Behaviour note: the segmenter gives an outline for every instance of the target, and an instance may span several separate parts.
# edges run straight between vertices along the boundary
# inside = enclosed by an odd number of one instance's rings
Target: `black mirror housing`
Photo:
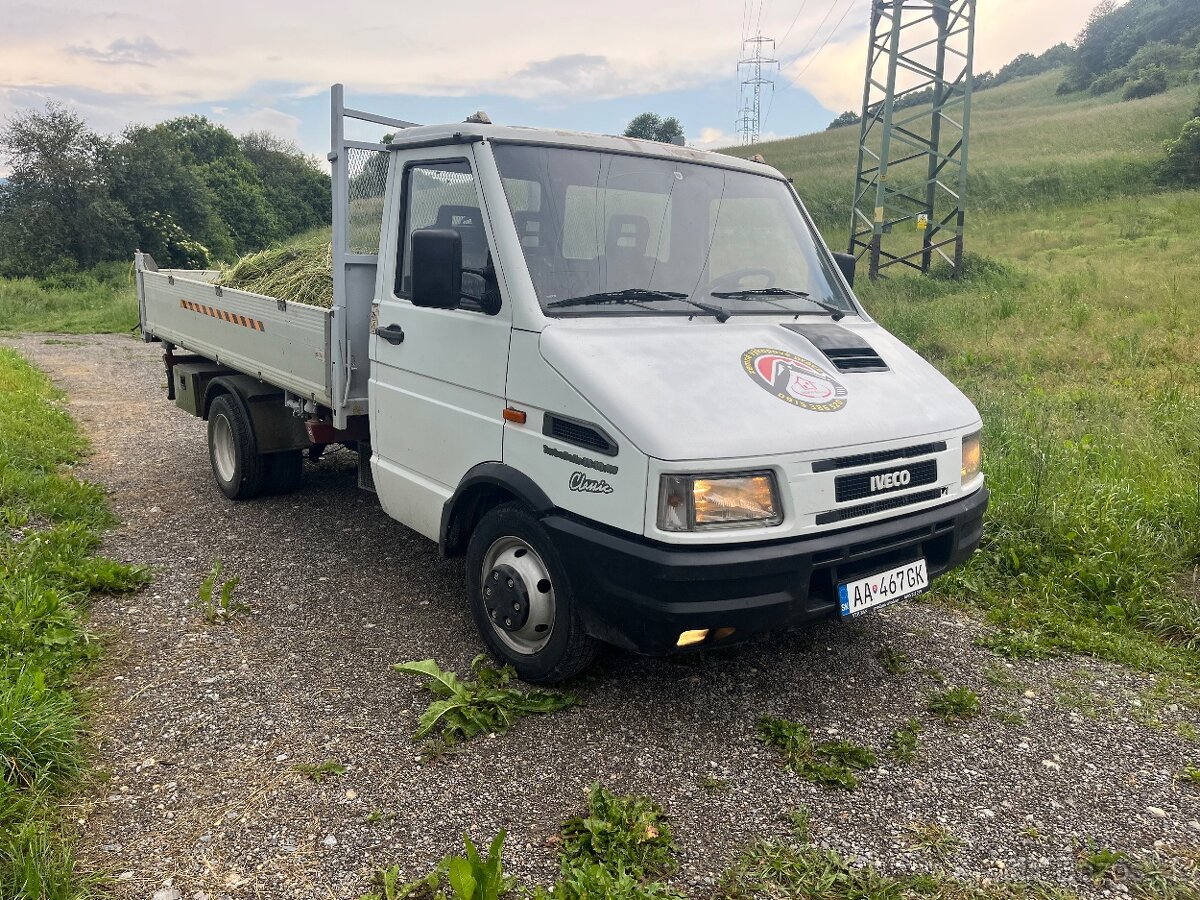
[[[462,243],[460,234],[452,229],[430,229],[413,230],[411,247],[412,259],[411,269],[412,279],[411,300],[414,306],[431,308],[452,309],[459,307],[462,290]]]
[[[834,259],[849,285],[853,287],[855,278],[856,258],[854,254],[850,253],[834,252],[833,255]]]

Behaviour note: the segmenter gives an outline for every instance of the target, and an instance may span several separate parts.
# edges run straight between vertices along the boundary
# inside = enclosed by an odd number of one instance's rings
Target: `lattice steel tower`
[[[897,264],[928,272],[935,253],[951,265],[955,278],[962,270],[976,0],[873,0],[849,251],[868,258],[870,278],[877,278],[883,269]]]
[[[764,86],[773,90],[774,81],[771,75],[778,62],[774,57],[775,41],[762,35],[760,30],[753,38],[743,40],[743,58],[739,60],[737,69],[741,86],[741,94],[737,123],[742,145],[759,142],[762,119],[762,96]]]

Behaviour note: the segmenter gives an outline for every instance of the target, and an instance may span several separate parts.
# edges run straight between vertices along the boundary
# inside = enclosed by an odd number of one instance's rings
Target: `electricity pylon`
[[[976,0],[873,0],[849,252],[868,257],[870,278],[876,279],[883,269],[897,264],[928,272],[935,253],[950,264],[955,278],[962,272]]]
[[[760,137],[762,120],[762,96],[764,86],[773,89],[774,83],[771,70],[778,65],[778,60],[773,57],[775,43],[773,39],[763,37],[760,31],[756,36],[743,41],[744,57],[737,63],[744,102],[738,112],[737,126],[740,132],[742,145],[758,143]],[[764,50],[769,46],[768,52],[764,56]]]

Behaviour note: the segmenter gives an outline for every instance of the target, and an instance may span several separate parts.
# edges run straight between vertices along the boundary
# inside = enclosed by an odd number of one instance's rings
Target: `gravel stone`
[[[397,863],[405,879],[423,875],[468,834],[481,843],[507,828],[506,869],[526,884],[551,882],[557,869],[554,836],[562,820],[581,811],[588,785],[597,778],[613,791],[650,794],[672,818],[681,862],[675,887],[700,898],[738,854],[760,837],[787,837],[790,809],[809,807],[813,842],[894,873],[940,869],[967,880],[1034,880],[1065,886],[1090,899],[1106,894],[1079,871],[1075,849],[1085,842],[1134,854],[1200,845],[1200,798],[1173,776],[1200,753],[1174,726],[1198,722],[1193,704],[1153,700],[1156,680],[1109,664],[1073,657],[1008,664],[972,643],[987,627],[977,615],[911,601],[849,625],[837,623],[755,639],[737,648],[665,659],[645,659],[613,651],[573,686],[584,703],[561,713],[524,719],[508,734],[476,740],[426,766],[411,738],[416,718],[432,698],[418,683],[389,669],[393,662],[431,657],[462,673],[481,647],[465,605],[462,561],[440,561],[435,546],[392,520],[356,484],[355,456],[342,450],[306,467],[304,485],[292,495],[232,504],[219,493],[209,472],[204,425],[167,401],[159,347],[118,335],[72,338],[69,344],[46,344],[46,334],[3,339],[55,378],[94,449],[75,474],[105,485],[121,524],[108,534],[102,552],[153,568],[154,582],[139,594],[95,599],[90,621],[109,649],[92,682],[95,776],[72,805],[82,869],[120,873],[111,891],[117,898],[214,897],[357,898],[378,868]],[[754,737],[755,720],[767,713],[883,751],[893,730],[915,715],[923,722],[916,761],[863,772],[856,792],[833,791],[802,781]],[[226,626],[206,626],[195,609],[197,588],[217,557],[240,585],[235,596],[252,607]],[[982,715],[952,728],[925,714],[931,668],[980,694]],[[937,858],[910,848],[904,828],[915,823],[939,823],[962,843]],[[332,758],[350,767],[345,775],[314,783],[292,769]],[[888,676],[875,656],[884,645],[907,654],[914,665],[901,676]],[[1066,684],[1097,698],[1093,710],[1066,701]],[[705,776],[726,780],[730,790],[711,794],[700,785]]]

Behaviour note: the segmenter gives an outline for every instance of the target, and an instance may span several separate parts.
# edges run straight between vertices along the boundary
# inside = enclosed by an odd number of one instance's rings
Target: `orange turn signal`
[[[506,407],[503,412],[503,416],[504,420],[519,424],[525,424],[527,420],[527,412],[510,407]]]

